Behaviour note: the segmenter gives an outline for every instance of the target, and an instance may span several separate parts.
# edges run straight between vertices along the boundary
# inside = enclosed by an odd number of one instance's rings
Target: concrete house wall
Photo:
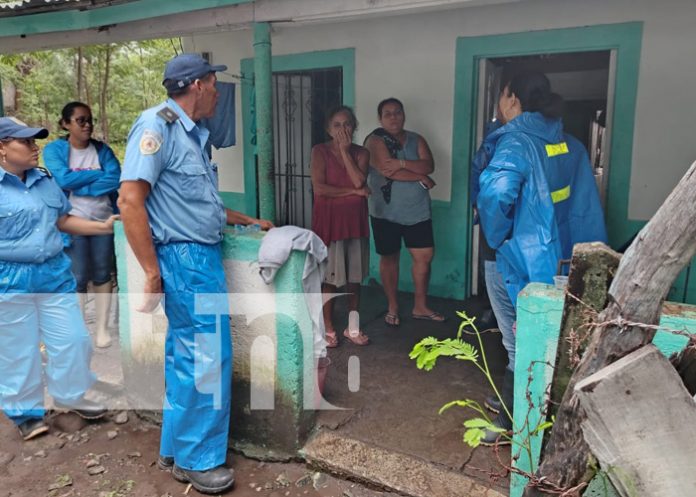
[[[383,97],[396,96],[405,102],[408,127],[423,134],[432,148],[436,165],[434,176],[437,186],[432,192],[436,230],[436,249],[432,286],[433,293],[445,296],[464,297],[467,256],[460,249],[467,234],[467,190],[456,187],[468,173],[468,158],[456,156],[457,143],[471,137],[454,135],[459,122],[472,119],[472,106],[455,100],[455,79],[468,76],[456,72],[455,58],[458,38],[635,22],[640,26],[637,92],[629,156],[628,174],[621,178],[623,194],[628,196],[626,223],[648,220],[696,157],[696,147],[690,136],[690,116],[684,109],[691,96],[696,63],[693,47],[696,43],[690,20],[696,18],[696,3],[685,0],[673,0],[658,4],[649,0],[587,0],[582,2],[567,0],[533,0],[519,2],[316,24],[274,24],[272,32],[273,57],[289,56],[298,64],[315,52],[350,49],[354,51],[353,104],[361,124],[356,136],[357,143],[377,124],[376,105]],[[234,71],[242,71],[242,60],[253,57],[253,42],[251,29],[232,32],[191,36],[184,41],[187,50],[212,53],[215,62],[227,64]],[[244,91],[237,91],[238,146],[214,153],[220,165],[220,187],[234,205],[244,206],[245,180],[243,132],[250,124],[243,121]],[[402,287],[408,288],[408,271],[402,272]],[[628,236],[611,240],[616,245],[622,244]],[[464,113],[455,114],[457,103]],[[622,194],[615,189],[609,196]]]

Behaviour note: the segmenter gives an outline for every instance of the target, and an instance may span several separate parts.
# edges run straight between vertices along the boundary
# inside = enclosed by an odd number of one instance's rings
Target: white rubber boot
[[[112,293],[112,282],[110,281],[100,285],[94,285],[93,288],[95,301],[96,321],[94,345],[98,348],[105,348],[111,346],[111,339],[108,327],[108,322],[111,305]]]

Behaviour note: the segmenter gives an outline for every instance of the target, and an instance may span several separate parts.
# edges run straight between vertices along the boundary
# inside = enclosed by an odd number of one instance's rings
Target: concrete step
[[[506,495],[483,484],[479,481],[458,472],[406,454],[390,451],[360,440],[348,438],[334,431],[323,429],[317,432],[307,443],[301,452],[307,462],[326,472],[365,483],[413,497],[505,497]]]

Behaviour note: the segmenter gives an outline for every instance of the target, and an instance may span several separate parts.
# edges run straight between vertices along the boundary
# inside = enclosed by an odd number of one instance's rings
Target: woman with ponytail
[[[479,177],[480,192],[476,201],[482,229],[488,243],[497,253],[494,267],[486,266],[486,280],[491,303],[499,323],[503,322],[514,323],[516,319],[515,308],[518,293],[530,282],[552,283],[559,260],[571,258],[573,245],[580,242],[607,241],[603,212],[590,163],[584,145],[576,139],[564,133],[562,124],[563,102],[561,97],[552,92],[548,78],[542,73],[523,73],[506,80],[499,98],[497,116],[502,126],[485,137],[486,144],[493,152],[489,163]],[[514,325],[501,327],[504,345],[508,351],[509,360],[501,395],[506,407],[512,412],[515,340]],[[500,428],[511,430],[512,422],[498,402],[495,407],[501,412],[494,423]],[[499,436],[498,432],[488,431],[482,443],[493,444]],[[501,438],[498,442],[503,443],[509,440]]]

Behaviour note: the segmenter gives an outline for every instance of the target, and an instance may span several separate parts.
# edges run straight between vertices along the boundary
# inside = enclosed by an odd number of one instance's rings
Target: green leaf
[[[486,419],[482,418],[473,418],[467,420],[463,423],[466,428],[480,428],[487,429],[492,426],[492,422]]]
[[[463,441],[473,448],[475,448],[479,446],[482,439],[485,435],[485,431],[481,429],[477,428],[468,429],[464,432]]]
[[[449,402],[442,406],[438,412],[438,414],[441,414],[452,407],[464,407],[462,408],[469,407],[477,408],[479,407],[477,402],[467,399],[463,400],[457,400]]]

